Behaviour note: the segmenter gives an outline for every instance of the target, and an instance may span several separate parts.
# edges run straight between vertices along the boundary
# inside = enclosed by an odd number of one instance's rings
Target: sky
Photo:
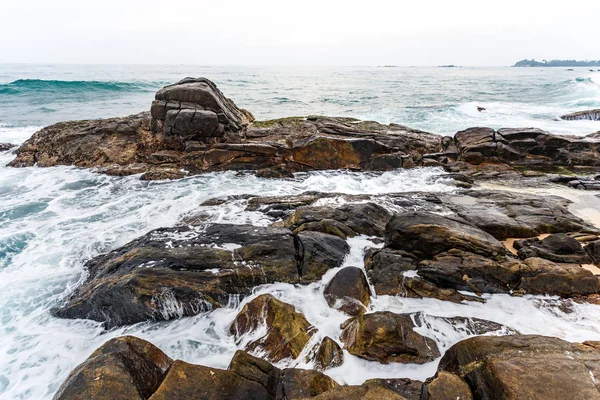
[[[140,0],[2,0],[0,4],[0,63],[169,64],[242,65],[437,65],[493,66],[508,65],[525,58],[548,59],[600,59],[600,30],[598,24],[600,0],[504,0],[500,1],[470,0],[355,1],[321,0],[286,1],[254,0],[178,0],[174,1]]]

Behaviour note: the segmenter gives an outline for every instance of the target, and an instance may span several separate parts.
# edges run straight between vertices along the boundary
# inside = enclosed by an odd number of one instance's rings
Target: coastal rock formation
[[[193,315],[218,307],[227,305],[232,295],[247,296],[255,286],[274,282],[309,283],[319,279],[327,270],[341,266],[348,249],[347,243],[339,237],[318,232],[302,232],[296,235],[287,229],[241,225],[210,224],[195,226],[180,226],[155,230],[118,249],[90,260],[85,266],[89,274],[85,283],[77,289],[64,305],[53,311],[55,315],[65,318],[86,318],[102,322],[108,328],[150,320],[166,320]]]
[[[600,138],[592,135],[585,138],[553,135],[538,129],[509,129],[471,128],[457,133],[453,139],[395,124],[384,125],[375,122],[317,116],[286,118],[268,121],[256,121],[248,111],[239,108],[219,91],[214,83],[204,78],[187,78],[175,84],[167,86],[158,91],[150,112],[125,117],[100,120],[62,122],[39,130],[16,151],[17,156],[9,165],[14,167],[68,165],[96,169],[100,172],[115,175],[127,175],[143,173],[142,180],[174,179],[210,171],[237,170],[251,170],[263,177],[290,177],[293,172],[329,169],[346,169],[368,171],[382,171],[419,166],[442,166],[452,171],[479,177],[488,177],[509,173],[518,175],[522,168],[547,170],[585,166],[600,169]]]
[[[423,336],[414,331],[414,323],[411,314],[396,314],[389,312],[378,312],[351,318],[343,324],[341,338],[344,342],[346,349],[352,354],[368,360],[377,361],[386,364],[392,362],[423,364],[432,361],[440,355],[437,345],[432,339]]]
[[[596,109],[592,110],[589,110],[576,112],[564,115],[559,118],[566,120],[585,120],[600,121],[600,109]]]
[[[596,342],[572,343],[557,338],[517,334],[506,336],[478,336],[461,341],[449,348],[441,359],[436,374],[424,383],[401,378],[385,379],[372,379],[359,386],[342,386],[318,371],[289,368],[279,369],[268,362],[242,351],[237,351],[226,370],[174,361],[148,342],[132,337],[122,337],[108,341],[72,372],[55,395],[54,399],[72,399],[103,400],[107,398],[148,399],[181,399],[200,398],[214,400],[295,400],[312,398],[349,400],[370,399],[444,400],[449,399],[534,399],[561,400],[569,398],[586,399],[600,398],[595,377],[600,373],[600,344]]]
[[[270,361],[277,362],[287,358],[296,359],[300,354],[312,336],[316,331],[301,313],[296,312],[293,306],[280,301],[271,295],[265,294],[254,299],[244,306],[231,325],[230,331],[239,343],[244,335],[264,330],[265,334],[261,337],[250,342],[245,347],[247,351],[264,353]]]

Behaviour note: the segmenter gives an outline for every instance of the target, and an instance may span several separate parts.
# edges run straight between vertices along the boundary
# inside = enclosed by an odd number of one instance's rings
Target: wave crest
[[[20,79],[9,83],[0,85],[0,94],[14,95],[17,94],[27,94],[33,92],[97,92],[145,92],[154,91],[164,85],[166,82],[131,82],[109,81],[74,81],[52,80],[30,79]]]

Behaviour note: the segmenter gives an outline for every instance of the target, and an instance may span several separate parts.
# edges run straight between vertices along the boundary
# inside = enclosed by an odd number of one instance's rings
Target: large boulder
[[[288,229],[242,225],[210,224],[195,226],[180,226],[155,230],[118,249],[90,260],[86,265],[89,275],[85,283],[72,294],[64,305],[53,311],[55,315],[65,318],[85,318],[103,322],[107,328],[135,323],[148,320],[166,320],[193,315],[219,307],[227,305],[231,295],[246,296],[256,286],[273,282],[307,283],[319,280],[327,270],[341,266],[349,248],[347,243],[338,237],[318,232],[302,232],[295,236]]]
[[[351,318],[342,324],[341,338],[347,350],[352,354],[371,361],[378,361],[385,364],[393,362],[423,364],[434,360],[441,355],[436,344],[432,339],[423,336],[414,331],[415,326],[411,314],[397,314],[390,312],[378,312]]]
[[[208,138],[227,138],[228,134],[234,134],[242,130],[255,119],[248,111],[239,108],[229,99],[224,96],[214,83],[205,78],[185,78],[176,84],[167,86],[157,92],[151,108],[151,114],[153,118],[153,127],[155,131],[162,128],[165,134],[174,135],[185,140],[204,140]]]
[[[87,360],[72,371],[53,397],[54,400],[90,400],[111,399],[120,400],[147,399],[158,389],[171,366],[173,361],[160,350],[148,342],[131,336],[125,336],[110,340],[95,351]]]
[[[494,259],[503,257],[506,251],[502,243],[489,234],[459,218],[442,216],[437,214],[416,211],[396,214],[387,225],[385,231],[385,245],[389,248],[405,251],[421,259],[430,259],[443,252],[453,249],[458,249]]]
[[[474,337],[457,343],[446,352],[439,364],[438,377],[443,376],[441,372],[453,374],[467,383],[475,399],[542,399],[546,400],[579,399],[596,399],[600,398],[595,377],[600,373],[600,352],[591,344],[573,344],[557,338],[538,336],[513,335],[501,337],[485,336]],[[458,387],[465,386],[459,383]]]
[[[231,325],[230,330],[239,344],[249,335],[264,331],[264,335],[247,343],[245,347],[247,351],[264,353],[270,361],[277,362],[287,358],[296,359],[310,340],[316,330],[306,319],[303,314],[297,312],[293,306],[283,302],[268,294],[264,294],[247,303],[238,314]]]
[[[323,293],[326,300],[330,307],[337,309],[353,316],[365,313],[370,303],[370,299],[371,293],[368,282],[362,270],[356,267],[347,267],[340,270],[331,280],[326,286]]]
[[[515,241],[514,246],[518,251],[519,257],[524,260],[531,257],[537,257],[552,261],[559,263],[586,264],[593,263],[588,254],[577,240],[565,234],[552,234],[541,240],[538,238],[533,238],[517,241]]]

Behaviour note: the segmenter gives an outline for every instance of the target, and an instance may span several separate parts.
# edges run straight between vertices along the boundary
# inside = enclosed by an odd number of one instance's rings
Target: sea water
[[[195,363],[225,368],[238,347],[227,330],[243,304],[261,293],[270,293],[298,308],[318,330],[313,342],[327,335],[337,340],[345,315],[328,307],[322,295],[323,287],[338,269],[329,271],[321,281],[305,286],[278,284],[260,286],[250,298],[202,315],[173,321],[144,323],[107,332],[95,321],[56,319],[48,311],[61,302],[84,278],[84,261],[122,245],[152,229],[175,224],[209,198],[240,194],[269,195],[297,194],[308,190],[352,194],[426,191],[434,193],[451,192],[453,187],[433,178],[444,172],[434,168],[395,171],[378,174],[329,171],[299,174],[294,179],[268,180],[233,172],[212,173],[169,182],[141,182],[139,176],[111,177],[71,167],[13,169],[4,166],[15,156],[8,152],[0,153],[0,399],[49,399],[71,370],[108,339],[129,333],[149,340],[172,357]],[[41,126],[62,120],[126,115],[148,109],[156,89],[187,76],[208,76],[227,95],[262,119],[311,114],[335,115],[398,123],[432,132],[450,135],[469,126],[513,127],[536,126],[557,133],[584,135],[600,130],[593,121],[556,121],[560,114],[600,106],[599,75],[580,68],[570,72],[560,69],[473,68],[282,68],[170,66],[98,66],[0,65],[0,142],[21,143]],[[487,303],[457,304],[430,299],[410,299],[386,296],[375,297],[370,311],[425,312],[419,332],[435,339],[442,351],[473,333],[453,327],[433,317],[463,316],[490,319],[523,333],[551,335],[574,341],[600,340],[600,307],[576,303],[564,308],[556,297],[486,295]],[[399,364],[382,365],[346,355],[344,365],[327,372],[340,383],[357,384],[374,377],[406,377],[423,380],[434,373],[438,361],[419,366]],[[260,213],[246,211],[244,202],[234,202],[207,210],[210,222],[264,225],[271,223]],[[348,240],[352,250],[343,265],[363,267],[364,248],[381,246],[362,236]],[[580,215],[585,217],[598,210],[591,195],[565,189],[568,198],[585,201]],[[297,361],[283,361],[280,366],[312,367],[301,358]]]

